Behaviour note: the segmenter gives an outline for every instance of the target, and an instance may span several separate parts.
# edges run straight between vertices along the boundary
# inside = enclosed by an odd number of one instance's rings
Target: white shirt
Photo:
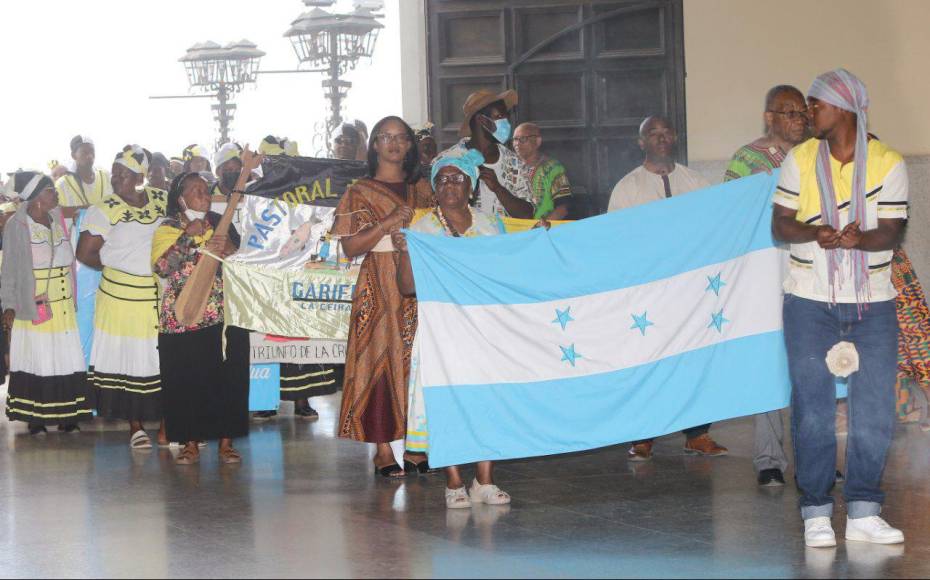
[[[668,198],[662,176],[651,172],[641,165],[622,178],[613,189],[608,206],[608,212],[620,210]],[[676,163],[672,172],[668,174],[671,196],[676,196],[712,185],[701,174],[682,165]]]
[[[151,253],[153,234],[163,220],[166,194],[160,190],[147,189],[150,201],[140,209],[128,205],[117,196],[110,196],[89,208],[81,225],[81,231],[104,237],[104,243],[100,251],[101,262],[104,266],[137,276],[149,276],[153,274],[151,264]]]

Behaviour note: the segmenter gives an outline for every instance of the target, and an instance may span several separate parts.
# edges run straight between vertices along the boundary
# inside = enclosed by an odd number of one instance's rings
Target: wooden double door
[[[492,90],[517,89],[520,100],[515,116],[515,122],[533,121],[542,127],[545,151],[565,163],[576,194],[576,218],[606,210],[609,193],[619,179],[643,161],[637,141],[639,124],[648,114],[666,114],[680,130],[679,158],[686,160],[682,0],[427,0],[428,24],[430,110],[441,148],[455,143],[462,116],[462,105],[469,94],[484,87]]]

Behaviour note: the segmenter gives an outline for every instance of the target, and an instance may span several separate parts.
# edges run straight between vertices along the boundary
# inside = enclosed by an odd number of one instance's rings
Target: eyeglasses
[[[800,119],[807,119],[809,115],[807,110],[802,110],[778,111],[770,110],[766,112],[781,115],[787,118],[788,120],[793,121]]]
[[[383,144],[395,143],[399,143],[403,144],[410,143],[410,136],[405,133],[392,134],[386,133],[379,133],[376,138]]]
[[[355,138],[339,136],[334,139],[334,143],[338,145],[356,145],[358,140],[354,139]]]
[[[514,144],[523,144],[528,142],[531,140],[539,139],[540,135],[525,135],[527,136],[515,137],[513,139]]]
[[[462,173],[455,173],[457,174],[445,175],[436,176],[435,183],[438,187],[440,185],[451,184],[464,184],[469,177]]]

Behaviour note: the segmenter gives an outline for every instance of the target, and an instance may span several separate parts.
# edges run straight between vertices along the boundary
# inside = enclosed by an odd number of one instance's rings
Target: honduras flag
[[[579,451],[657,436],[710,422],[787,407],[790,391],[782,328],[782,255],[771,237],[771,198],[778,176],[761,174],[662,201],[553,228],[503,236],[466,239],[407,233],[419,304],[417,381],[422,387],[428,424],[428,449],[431,465],[444,466],[483,460],[499,460]]]

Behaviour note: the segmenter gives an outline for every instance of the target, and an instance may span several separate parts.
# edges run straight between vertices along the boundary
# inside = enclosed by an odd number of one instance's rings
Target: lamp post
[[[301,65],[307,64],[327,75],[322,84],[325,96],[330,101],[330,116],[320,127],[314,139],[324,138],[325,144],[316,143],[319,152],[331,153],[333,132],[342,124],[342,102],[353,84],[341,77],[355,68],[360,59],[372,56],[379,32],[384,27],[377,19],[382,16],[376,13],[382,6],[381,0],[355,0],[355,10],[348,14],[334,14],[321,9],[333,5],[336,0],[303,0],[305,5],[313,8],[296,19],[283,36],[289,38]]]
[[[218,102],[210,107],[216,112],[214,118],[219,124],[219,137],[216,148],[229,141],[229,129],[237,106],[230,101],[248,84],[256,81],[260,58],[266,54],[259,50],[255,44],[245,39],[224,46],[210,41],[193,45],[178,61],[184,64],[191,90],[206,93],[201,95],[190,95],[186,97],[151,97],[155,98],[216,98]]]

